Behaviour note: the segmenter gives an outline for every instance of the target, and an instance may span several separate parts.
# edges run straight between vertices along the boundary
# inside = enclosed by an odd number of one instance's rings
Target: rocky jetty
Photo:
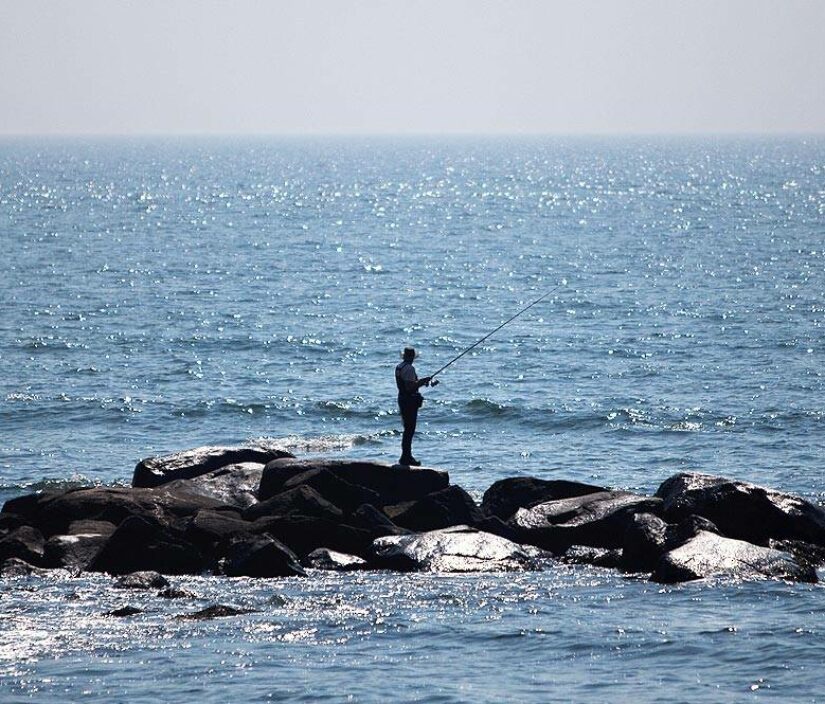
[[[282,451],[255,447],[206,447],[144,460],[135,467],[132,487],[92,487],[25,495],[6,502],[0,513],[0,578],[40,573],[50,569],[65,569],[69,575],[89,570],[123,576],[124,584],[143,584],[151,575],[212,574],[233,577],[305,577],[314,570],[371,570],[463,572],[551,569],[560,563],[588,563],[669,583],[714,577],[767,578],[816,582],[816,568],[825,562],[825,510],[798,497],[744,482],[701,474],[679,474],[663,482],[653,497],[571,481],[516,477],[493,483],[479,504],[443,471],[358,460],[295,458]]]

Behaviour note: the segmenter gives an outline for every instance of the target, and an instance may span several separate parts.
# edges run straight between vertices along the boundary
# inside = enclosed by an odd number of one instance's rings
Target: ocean
[[[0,477],[0,501],[51,486],[128,483],[137,460],[204,444],[269,443],[303,456],[361,457],[394,462],[401,450],[393,370],[405,345],[419,349],[418,375],[429,374],[536,298],[552,290],[546,299],[443,372],[421,411],[413,452],[478,497],[496,479],[522,475],[582,481],[648,493],[677,471],[702,471],[777,487],[822,504],[825,445],[825,137],[616,138],[381,138],[4,139],[0,146]],[[0,701],[223,701],[621,702],[818,701],[825,647],[821,586],[723,580],[664,587],[594,567],[559,565],[544,572],[514,575],[316,574],[308,579],[175,578],[174,583],[198,594],[200,606],[222,602],[255,612],[201,623],[175,618],[194,606],[115,590],[104,576],[28,578],[0,583]],[[146,610],[130,620],[102,615],[128,603]]]

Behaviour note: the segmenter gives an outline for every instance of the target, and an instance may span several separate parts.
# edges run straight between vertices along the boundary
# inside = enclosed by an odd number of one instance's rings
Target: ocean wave
[[[96,487],[102,486],[125,487],[131,486],[128,482],[118,480],[111,482],[105,482],[98,479],[92,479],[80,473],[74,473],[68,477],[62,478],[49,478],[28,482],[12,483],[0,482],[0,490],[24,493],[30,493],[56,491],[65,491],[70,489]]]
[[[297,435],[291,435],[283,437],[272,437],[264,436],[251,439],[254,444],[267,449],[273,449],[304,453],[318,453],[340,451],[363,445],[376,445],[381,444],[383,438],[395,436],[399,433],[395,430],[384,430],[369,434],[333,434],[309,437]]]

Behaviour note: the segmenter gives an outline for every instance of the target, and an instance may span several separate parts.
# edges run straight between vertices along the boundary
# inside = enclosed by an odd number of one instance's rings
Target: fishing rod
[[[535,300],[531,303],[517,312],[517,313],[486,335],[465,349],[459,354],[444,365],[431,375],[429,379],[433,379],[439,374],[459,359],[493,335],[518,317],[566,284],[566,279],[563,279],[561,283]]]

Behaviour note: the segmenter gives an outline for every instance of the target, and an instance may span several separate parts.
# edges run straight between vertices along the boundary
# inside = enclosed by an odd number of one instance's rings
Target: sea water
[[[282,139],[4,140],[0,150],[0,500],[47,487],[129,483],[133,466],[142,457],[204,444],[260,442],[307,454],[397,460],[401,439],[392,372],[404,345],[419,349],[418,374],[429,374],[530,302],[551,290],[547,298],[445,371],[437,388],[427,389],[413,451],[425,464],[445,469],[477,498],[497,478],[521,475],[578,480],[649,493],[676,471],[711,472],[781,488],[821,503],[825,446],[825,138],[470,139]],[[592,567],[559,565],[540,573],[496,575],[313,574],[308,580],[175,579],[198,598],[181,602],[113,590],[106,576],[23,578],[0,584],[0,700],[123,701],[579,701],[818,701],[825,648],[823,591],[819,586],[725,580],[666,588]],[[202,622],[177,617],[216,602],[254,610],[250,614]],[[127,603],[145,611],[126,620],[103,615]]]

